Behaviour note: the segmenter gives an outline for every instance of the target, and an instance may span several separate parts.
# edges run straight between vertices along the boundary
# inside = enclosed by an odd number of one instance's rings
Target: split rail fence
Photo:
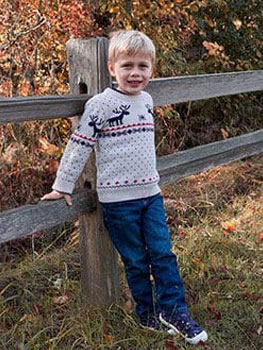
[[[80,187],[73,196],[73,207],[68,207],[63,200],[42,202],[36,205],[26,205],[0,213],[0,244],[45,230],[54,227],[67,221],[71,221],[80,216],[80,244],[81,278],[82,293],[85,301],[94,306],[109,305],[119,299],[119,288],[117,254],[110,241],[104,227],[95,189],[96,174],[94,154],[89,161],[81,176]],[[107,38],[94,38],[89,40],[71,39],[67,44],[67,55],[70,73],[70,83],[71,95],[65,96],[44,96],[5,98],[0,99],[0,123],[17,122],[73,117],[83,112],[85,102],[95,94],[100,92],[112,83],[106,68],[108,42]],[[151,80],[147,89],[153,97],[154,105],[159,106],[263,90],[263,70],[253,71],[197,75],[155,79]],[[157,164],[161,179],[161,185],[174,182],[181,178],[247,157],[263,153],[263,129],[240,136],[208,144],[184,151],[158,158]]]

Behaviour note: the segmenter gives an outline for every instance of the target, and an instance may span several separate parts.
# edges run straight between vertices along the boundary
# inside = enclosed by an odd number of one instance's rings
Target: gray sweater
[[[86,103],[84,112],[78,126],[71,136],[60,163],[56,178],[52,188],[59,191],[71,194],[78,178],[93,148],[95,149],[97,170],[97,188],[99,200],[103,202],[115,202],[149,197],[160,192],[158,184],[159,176],[156,167],[156,160],[154,136],[154,126],[153,103],[151,96],[146,92],[142,91],[139,95],[132,96],[123,94],[110,88],[106,88],[103,92],[93,97]]]

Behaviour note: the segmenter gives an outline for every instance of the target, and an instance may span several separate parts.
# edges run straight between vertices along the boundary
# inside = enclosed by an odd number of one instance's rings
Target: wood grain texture
[[[87,71],[87,75],[78,73],[74,78],[70,72],[71,85],[76,87],[71,89],[73,95],[63,96],[57,96],[6,98],[0,99],[0,123],[15,122],[43,119],[52,119],[77,115],[83,112],[85,102],[98,91],[104,90],[102,89],[110,83],[110,79],[107,73],[106,62],[101,60],[96,69],[96,73],[100,70],[105,73],[104,78],[98,79],[98,74],[93,74],[91,58],[85,57],[85,50],[81,50],[82,44],[80,39],[71,39],[77,40],[80,45],[79,53],[81,61],[73,63],[73,58],[69,57],[69,61],[77,67],[80,72]],[[237,72],[174,77],[166,78],[152,79],[148,85],[147,90],[153,97],[156,106],[197,100],[248,92],[263,90],[263,69],[257,71]],[[87,87],[87,94],[79,95],[79,84],[84,83]],[[106,47],[107,42],[100,37],[100,45]],[[90,75],[92,75],[89,81],[87,80]]]
[[[152,95],[155,105],[158,106],[176,103],[205,99],[236,94],[263,90],[263,70],[259,70],[257,71],[235,72],[199,75],[191,76],[186,76],[167,78],[154,79],[148,86],[147,91]]]
[[[46,229],[51,228],[66,221],[70,221],[83,213],[90,212],[90,215],[84,217],[85,222],[84,229],[88,226],[88,231],[99,233],[103,227],[96,227],[97,223],[102,224],[101,216],[97,222],[97,215],[101,215],[101,211],[95,212],[94,211],[98,204],[94,190],[84,189],[73,195],[73,207],[68,207],[64,200],[45,202],[35,205],[28,205],[1,213],[0,216],[0,243],[2,243],[28,235]],[[157,165],[161,178],[160,184],[173,183],[182,178],[225,164],[247,157],[263,153],[263,129],[255,132],[237,137],[200,146],[192,149],[157,158]],[[88,255],[93,255],[94,239],[94,234],[86,235],[84,231],[82,244],[86,247],[83,250],[83,255],[89,251]],[[102,237],[95,237],[99,238],[95,247],[99,252],[108,244],[108,240],[104,243]],[[97,254],[95,263],[100,264],[100,254]],[[103,251],[108,253],[109,249],[108,247]],[[96,269],[90,272],[95,273]],[[86,264],[86,259],[83,259]]]
[[[0,213],[0,244],[6,242],[24,237],[40,231],[48,229],[68,221],[71,221],[82,214],[88,212],[93,212],[96,208],[96,192],[88,189],[83,189],[83,190],[73,195],[73,204],[71,207],[67,206],[65,200],[63,199],[55,201],[47,201],[39,202],[39,204],[27,205]]]
[[[182,178],[225,164],[250,156],[261,154],[263,151],[263,129],[255,132],[221,141],[216,142],[193,148],[189,150],[176,153],[158,158],[157,165],[161,178],[161,184],[173,183]]]
[[[107,232],[104,226],[101,212],[98,201],[97,204],[98,210],[92,213],[88,213],[81,217],[80,251],[81,267],[81,282],[83,299],[89,306],[95,307],[108,306],[118,301],[120,296],[118,273],[118,266],[117,253],[110,240]],[[70,89],[73,94],[79,94],[83,88],[90,95],[94,95],[102,91],[107,86],[111,85],[111,80],[106,68],[108,41],[104,38],[87,40],[71,39],[67,44],[67,55],[69,63],[70,73]],[[86,182],[90,183],[92,188],[96,189],[96,170],[94,153],[92,154],[81,176],[80,185]]]
[[[74,95],[60,96],[42,96],[7,98],[0,98],[0,124],[5,124],[9,122],[17,122],[52,119],[70,117],[71,117],[82,113],[85,103],[90,97],[88,94],[78,96]]]

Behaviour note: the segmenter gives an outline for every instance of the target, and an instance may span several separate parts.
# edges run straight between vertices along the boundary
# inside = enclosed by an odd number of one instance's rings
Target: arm
[[[99,102],[94,98],[86,103],[85,110],[81,118],[78,126],[69,139],[58,169],[55,181],[52,187],[53,191],[43,196],[40,200],[52,200],[62,198],[64,197],[68,205],[72,204],[70,196],[74,190],[75,184],[89,157],[97,141],[99,131],[102,127],[105,121],[104,112]]]

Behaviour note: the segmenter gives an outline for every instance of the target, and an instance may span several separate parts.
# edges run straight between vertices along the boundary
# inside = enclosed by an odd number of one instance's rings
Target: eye
[[[124,68],[130,68],[132,65],[129,63],[124,63],[126,64],[122,64],[121,67]]]
[[[149,64],[145,63],[141,63],[143,64],[140,64],[140,66],[142,69],[146,69],[150,68]]]

